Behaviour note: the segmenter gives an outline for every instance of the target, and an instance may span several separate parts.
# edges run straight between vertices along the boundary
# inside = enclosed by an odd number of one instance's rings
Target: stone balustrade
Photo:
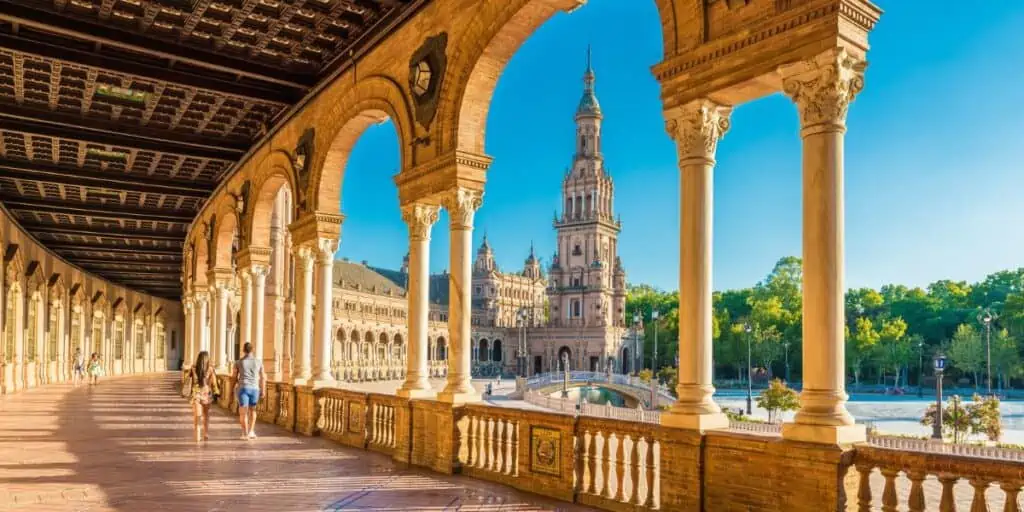
[[[880,503],[882,512],[905,510],[912,512],[935,510],[942,512],[966,511],[977,512],[991,511],[1020,512],[1019,494],[1024,482],[1024,465],[1016,462],[942,453],[909,451],[869,446],[856,448],[854,466],[860,480],[856,496],[858,511],[877,510],[876,504]],[[956,487],[963,482],[970,484],[971,492],[956,492]],[[880,490],[871,482],[880,475],[884,482]]]
[[[265,398],[258,406],[259,419],[308,435],[319,435],[346,446],[380,452],[396,460],[443,473],[459,473],[559,499],[612,511],[680,510],[687,511],[739,511],[910,510],[1021,512],[1017,498],[1024,479],[1024,468],[1019,459],[996,459],[993,452],[948,453],[916,451],[916,440],[905,440],[908,444],[873,439],[871,444],[843,447],[794,442],[779,437],[776,424],[733,424],[731,430],[701,432],[666,427],[656,423],[470,404],[459,405],[333,388],[316,389],[284,383],[269,383]],[[219,376],[223,392],[218,405],[230,409],[236,407],[228,376]],[[894,448],[879,447],[886,442]]]

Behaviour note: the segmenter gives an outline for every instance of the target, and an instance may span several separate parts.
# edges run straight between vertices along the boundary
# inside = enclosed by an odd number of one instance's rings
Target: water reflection
[[[624,396],[616,391],[597,386],[579,387],[569,388],[568,393],[568,399],[579,402],[582,396],[588,404],[604,405],[609,403],[613,406],[620,407],[626,407],[626,400]],[[561,389],[549,395],[552,397],[561,398],[562,394]]]

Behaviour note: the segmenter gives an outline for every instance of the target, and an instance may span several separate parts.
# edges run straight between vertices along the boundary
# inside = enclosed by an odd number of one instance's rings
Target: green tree
[[[983,435],[990,441],[997,442],[1000,440],[1002,433],[1002,424],[1000,408],[1000,400],[994,396],[982,397],[975,393],[973,399],[973,403],[967,406],[969,415],[971,419],[971,433]]]
[[[769,387],[765,390],[757,397],[756,402],[757,406],[767,410],[769,414],[769,422],[774,423],[781,419],[779,415],[782,412],[799,409],[799,400],[796,391],[790,388],[780,379],[773,379],[770,383]]]
[[[666,386],[671,394],[676,395],[676,387],[678,383],[678,370],[674,367],[665,367],[658,371],[657,377],[660,383]]]
[[[993,371],[999,378],[1000,389],[1007,387],[1010,379],[1018,376],[1024,373],[1024,368],[1021,364],[1020,348],[1017,342],[1017,339],[1010,335],[1008,329],[1001,329],[993,333],[991,345]]]
[[[954,366],[962,372],[973,375],[975,389],[979,383],[979,374],[983,370],[985,362],[984,349],[980,334],[971,324],[961,324],[956,330],[949,348],[948,356]]]
[[[913,353],[910,341],[906,335],[907,325],[901,317],[883,321],[879,333],[878,346],[880,368],[883,378],[891,370],[894,375],[894,386],[899,387],[901,371],[908,364]]]
[[[847,345],[846,356],[847,365],[854,375],[855,385],[859,385],[861,373],[865,364],[873,355],[880,336],[869,318],[860,317],[855,320],[855,326],[853,330],[847,329],[846,341]]]

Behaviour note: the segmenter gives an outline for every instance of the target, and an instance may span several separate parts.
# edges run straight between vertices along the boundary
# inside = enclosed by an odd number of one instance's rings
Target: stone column
[[[314,260],[312,250],[305,246],[297,246],[295,250],[295,293],[296,301],[295,324],[295,342],[294,367],[292,373],[292,383],[298,385],[308,385],[311,377],[311,342],[310,329],[312,321],[312,297]]]
[[[464,188],[458,188],[447,194],[443,201],[444,208],[448,211],[450,219],[450,264],[449,335],[451,346],[447,384],[444,390],[438,395],[438,399],[445,402],[456,403],[479,401],[481,396],[471,385],[471,354],[472,350],[471,323],[472,237],[474,215],[482,202],[482,192]]]
[[[195,337],[195,302],[193,298],[193,294],[190,292],[185,295],[183,302],[183,309],[184,315],[182,365],[182,370],[190,368],[194,362],[196,354]],[[136,358],[134,354],[135,348],[135,344],[134,339],[136,331],[134,321],[130,330],[132,334],[132,341],[131,345],[133,354],[131,358],[132,364],[134,365]]]
[[[254,350],[254,357],[261,360],[264,360],[264,337],[265,315],[264,309],[265,303],[265,286],[268,269],[266,265],[254,264],[250,269],[252,280],[253,289],[252,300],[252,323],[251,340]],[[273,367],[268,367],[266,361],[264,361],[265,369]]]
[[[439,207],[425,204],[412,204],[402,208],[402,216],[409,229],[409,274],[407,295],[408,301],[407,334],[408,349],[406,379],[402,387],[397,391],[399,396],[411,398],[424,398],[431,397],[435,394],[429,382],[428,357],[429,271],[430,232],[439,215]]]
[[[662,415],[662,425],[699,430],[727,428],[730,423],[713,399],[713,349],[712,316],[713,174],[715,153],[718,141],[728,129],[731,109],[700,98],[667,113],[667,129],[677,145],[680,170],[680,207],[679,314],[679,357],[677,399],[669,413]]]
[[[253,295],[251,274],[248,268],[239,268],[240,297],[241,303],[240,308],[239,343],[239,348],[238,352],[240,355],[244,354],[243,348],[245,344],[251,341],[251,333],[254,328],[252,314],[252,299]]]
[[[196,317],[194,323],[194,342],[196,346],[196,355],[201,351],[210,351],[209,334],[207,326],[209,320],[208,315],[209,294],[205,289],[194,292],[194,297],[196,313]]]
[[[213,350],[214,348],[213,359],[217,373],[223,373],[228,371],[227,346],[229,342],[227,329],[228,323],[228,314],[230,294],[230,289],[227,282],[220,282],[215,285],[215,312]]]
[[[830,444],[847,444],[866,441],[865,427],[856,424],[844,405],[849,396],[845,393],[844,296],[844,241],[843,146],[848,106],[863,86],[864,61],[841,48],[828,51],[811,60],[781,68],[784,92],[796,103],[800,115],[803,144],[803,388],[800,397],[801,406],[793,421],[783,426],[783,436],[791,440]]]
[[[332,329],[333,303],[333,269],[334,255],[338,246],[338,241],[321,237],[314,248],[317,271],[316,302],[317,306],[314,322],[314,362],[313,383],[314,387],[327,387],[335,384],[335,379],[331,372],[333,342]]]

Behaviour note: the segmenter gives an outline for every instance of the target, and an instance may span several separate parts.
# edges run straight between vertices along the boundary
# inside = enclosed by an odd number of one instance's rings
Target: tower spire
[[[578,116],[601,116],[601,110],[595,92],[596,75],[593,69],[592,56],[592,46],[588,44],[587,52],[586,67],[583,79],[584,81],[584,91],[576,115]]]

